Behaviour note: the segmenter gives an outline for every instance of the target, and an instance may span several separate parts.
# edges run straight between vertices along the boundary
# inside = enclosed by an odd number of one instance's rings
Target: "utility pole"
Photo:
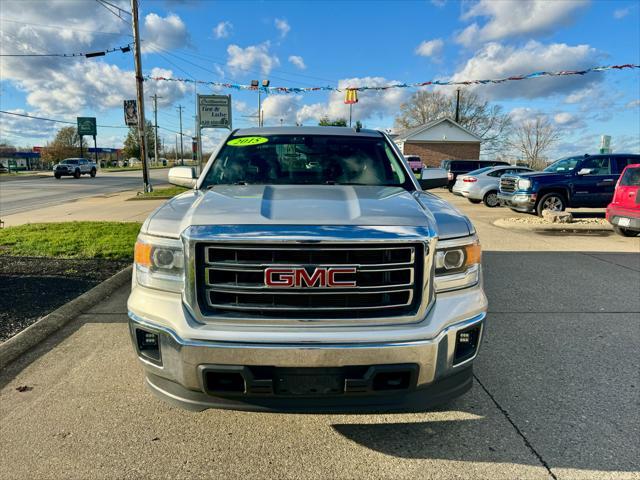
[[[159,97],[155,93],[151,98],[153,99],[154,117],[154,129],[155,133],[154,138],[154,162],[157,166],[158,162],[158,133],[157,110],[157,99],[163,97]]]
[[[144,192],[150,192],[153,190],[149,180],[149,175],[147,161],[147,154],[145,128],[144,101],[143,80],[141,63],[139,31],[138,10],[138,0],[131,0],[132,20],[132,24],[134,44],[134,56],[137,97],[137,108],[139,140],[143,174]]]
[[[176,135],[175,141],[176,139],[175,148],[175,163],[173,164],[177,165],[178,153],[178,135]]]
[[[455,122],[458,123],[459,121],[459,111],[460,95],[460,91],[459,87],[456,91],[456,101],[455,118]]]
[[[177,108],[179,112],[180,126],[180,151],[181,165],[184,165],[184,161],[183,142],[182,121],[182,110],[185,108],[179,104]],[[176,154],[177,152],[177,143],[176,145]]]

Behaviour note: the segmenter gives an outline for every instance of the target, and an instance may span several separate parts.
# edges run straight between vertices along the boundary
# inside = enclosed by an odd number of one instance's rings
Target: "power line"
[[[77,124],[74,122],[67,121],[42,117],[28,115],[15,112],[11,112],[2,110],[0,110],[0,113],[3,114],[17,116],[32,119],[52,122],[73,125]],[[99,125],[98,125],[96,127],[105,128],[129,128],[126,126]]]
[[[81,57],[90,58],[101,56],[118,51],[126,53],[131,51],[131,43],[124,46],[111,48],[105,50],[83,53],[72,53],[56,54],[52,53],[38,54],[0,54],[0,57],[52,57],[75,58]]]
[[[132,37],[132,35],[124,33],[112,32],[101,31],[95,30],[83,29],[67,26],[34,23],[30,22],[26,22],[10,19],[0,18],[0,22],[4,22],[20,24],[39,27],[43,28],[68,30],[79,32],[109,35],[122,36],[127,36]]]

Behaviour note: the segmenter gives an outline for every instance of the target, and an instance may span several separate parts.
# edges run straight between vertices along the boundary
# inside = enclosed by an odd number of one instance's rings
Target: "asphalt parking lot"
[[[434,411],[416,414],[340,415],[265,414],[215,410],[195,413],[179,410],[153,398],[142,384],[142,373],[130,346],[126,323],[126,286],[0,373],[0,478],[321,478],[341,478],[624,479],[640,479],[640,417],[638,413],[640,398],[640,240],[612,235],[591,236],[583,234],[556,236],[502,229],[491,224],[497,218],[512,215],[501,209],[489,209],[443,193],[473,219],[484,247],[485,286],[491,305],[484,345],[475,366],[476,381],[470,393]]]
[[[16,177],[0,177],[0,215],[5,216],[50,206],[54,206],[84,198],[99,195],[106,195],[138,188],[142,191],[142,171],[103,172],[99,170],[97,176],[93,178],[85,175],[78,179],[71,177],[63,177],[59,180],[54,178],[53,174],[43,177],[34,176]],[[153,184],[163,184],[167,182],[168,169],[150,169],[150,177]]]

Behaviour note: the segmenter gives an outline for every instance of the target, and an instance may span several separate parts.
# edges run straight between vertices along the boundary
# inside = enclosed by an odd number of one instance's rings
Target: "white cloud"
[[[630,12],[630,7],[626,7],[628,8],[624,8],[616,9],[613,13],[613,17],[616,19],[621,19],[627,16]]]
[[[227,65],[232,73],[237,74],[251,70],[254,66],[258,66],[262,74],[268,74],[274,68],[279,66],[280,62],[277,56],[269,54],[269,43],[267,42],[262,44],[249,46],[245,48],[233,44],[228,46],[227,50],[228,56]]]
[[[439,38],[427,41],[424,41],[416,48],[415,53],[420,56],[427,57],[436,57],[440,55],[442,51],[444,44],[443,40]]]
[[[298,95],[285,94],[281,95],[270,95],[263,101],[262,106],[264,117],[264,121],[266,125],[280,125],[280,120],[282,119],[284,125],[293,125],[296,123],[297,113],[302,96]]]
[[[581,116],[568,112],[557,112],[553,117],[554,122],[559,126],[564,127],[578,128],[582,128],[586,127],[586,124]]]
[[[305,65],[303,57],[295,55],[291,55],[288,59],[290,63],[291,63],[298,68],[302,70],[306,69],[306,65]]]
[[[279,30],[281,38],[283,38],[287,35],[291,28],[289,24],[286,19],[281,19],[275,18],[274,23],[275,27]]]
[[[564,103],[570,104],[574,104],[583,102],[583,101],[591,99],[597,93],[595,88],[591,87],[581,89],[566,96]]]
[[[99,59],[43,57],[0,57],[0,66],[3,79],[25,93],[27,104],[38,114],[72,121],[76,115],[95,114],[110,108],[122,108],[123,99],[135,98],[135,83],[133,71],[123,69],[107,62],[114,56],[123,56],[120,51]],[[12,14],[16,21],[35,24],[47,24],[54,18],[65,18],[64,25],[69,25],[69,29],[52,29],[15,23],[3,22],[0,32],[0,53],[27,53],[95,51],[108,47],[122,45],[130,40],[123,36],[130,32],[129,26],[107,11],[85,2],[52,1],[46,3],[26,2]],[[164,97],[160,102],[167,102],[182,96],[184,87],[179,84],[153,85],[149,82],[145,93],[157,92]],[[163,76],[171,76],[171,71],[155,69],[151,72]],[[106,35],[100,32],[118,32],[114,35]]]
[[[143,52],[153,52],[155,48],[169,49],[182,48],[189,45],[190,41],[189,33],[186,26],[180,17],[174,14],[170,14],[164,18],[154,13],[149,13],[145,18],[142,30],[143,48]]]
[[[452,76],[453,81],[501,78],[541,71],[580,70],[597,64],[601,54],[588,45],[571,46],[561,43],[545,45],[535,41],[531,41],[520,48],[494,43],[487,44],[471,58],[467,62],[462,69]],[[488,84],[466,87],[478,91],[490,99],[525,98],[534,98],[548,96],[555,94],[568,94],[586,88],[603,79],[600,75],[577,75],[573,76],[542,77],[525,80],[507,82],[500,84]]]
[[[14,144],[25,138],[31,139],[44,140],[48,139],[54,136],[55,132],[66,125],[57,123],[10,115],[0,114],[0,143],[5,143]],[[25,114],[32,116],[39,116],[39,112],[28,112],[23,109],[6,110],[13,113]]]
[[[360,120],[367,120],[395,115],[401,103],[405,101],[411,93],[405,89],[390,89],[381,91],[372,91],[358,92],[359,102],[353,106],[353,121]],[[340,118],[349,118],[349,106],[344,104],[344,92],[331,92],[327,103],[318,103],[302,106],[297,113],[297,122],[302,123],[317,122],[320,118],[327,116],[333,120]],[[382,77],[356,77],[347,79],[343,79],[338,82],[338,88],[343,89],[348,87],[371,86],[381,86],[400,82]]]
[[[558,27],[572,23],[575,19],[578,11],[588,6],[588,0],[503,0],[499,1],[487,0],[481,0],[475,4],[462,16],[463,21],[478,17],[489,17],[484,26],[475,22],[464,29],[455,39],[460,43],[467,46],[471,46],[481,42],[498,40],[506,38],[538,35],[551,33]]]
[[[626,108],[632,109],[635,108],[639,108],[640,106],[640,99],[636,99],[631,101],[626,104]]]
[[[229,36],[230,32],[233,27],[232,23],[227,21],[221,21],[214,27],[213,31],[214,35],[217,39],[226,38]]]
[[[436,7],[441,8],[445,6],[446,4],[446,0],[431,0],[431,4],[435,6]]]
[[[543,115],[540,110],[528,107],[516,107],[509,112],[512,121],[515,125],[519,125],[530,120],[532,120],[539,116]]]

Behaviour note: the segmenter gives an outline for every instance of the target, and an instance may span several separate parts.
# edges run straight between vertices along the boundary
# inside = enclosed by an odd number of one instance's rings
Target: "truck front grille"
[[[517,189],[517,185],[518,179],[514,177],[507,177],[503,176],[500,181],[500,191],[507,193],[514,193]]]
[[[200,310],[206,315],[228,315],[238,314],[261,317],[308,318],[359,318],[386,317],[415,314],[422,300],[424,268],[424,248],[422,243],[408,244],[347,245],[343,244],[269,244],[259,245],[198,243],[196,247],[196,283]],[[337,270],[338,286],[326,285],[330,270]],[[267,277],[278,282],[295,281],[295,285],[267,285]],[[271,269],[275,272],[271,278],[267,269]]]

